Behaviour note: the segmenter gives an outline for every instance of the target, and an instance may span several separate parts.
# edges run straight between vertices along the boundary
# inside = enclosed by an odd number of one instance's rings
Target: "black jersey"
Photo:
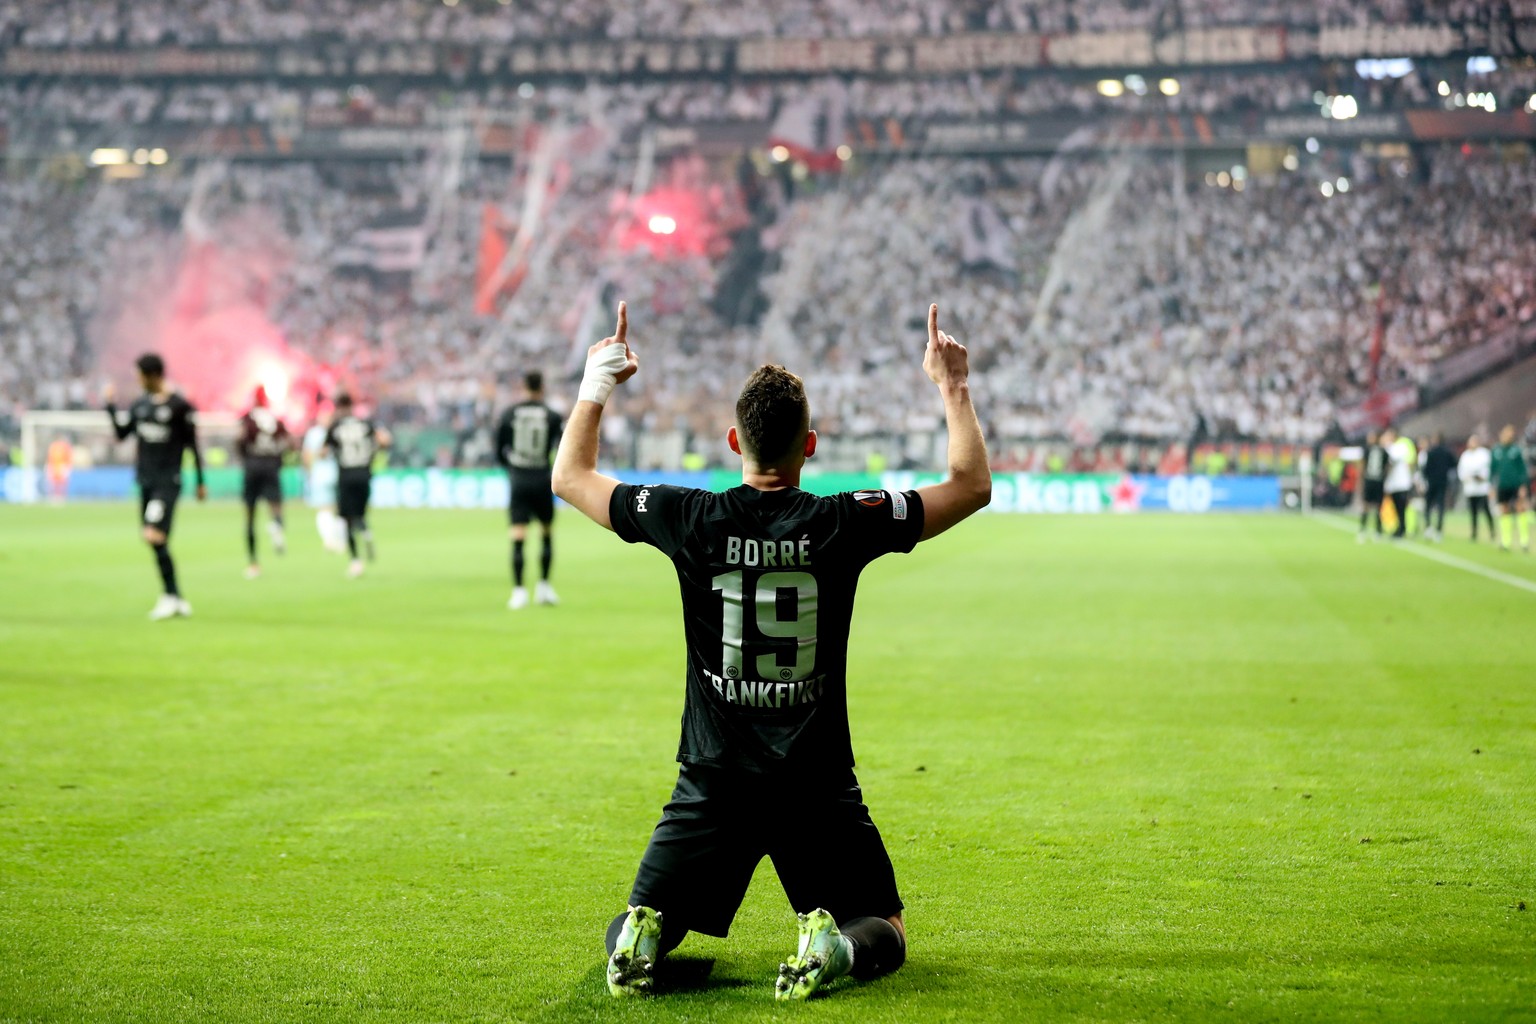
[[[131,435],[137,436],[136,477],[141,486],[162,487],[179,487],[184,452],[190,450],[193,454],[198,485],[203,485],[203,467],[197,441],[194,407],[178,393],[171,393],[161,398],[148,394],[142,395],[124,412],[109,403],[107,407],[117,438],[122,441]]]
[[[1389,459],[1387,449],[1378,444],[1372,444],[1367,447],[1364,458],[1364,464],[1362,474],[1363,479],[1368,482],[1384,482],[1389,466]]]
[[[857,581],[863,567],[884,553],[911,551],[922,533],[923,508],[917,492],[870,491],[819,497],[795,488],[769,492],[743,486],[721,493],[670,486],[618,486],[610,502],[613,530],[626,542],[647,542],[672,558],[681,586],[687,653],[686,694],[678,761],[766,772],[851,767],[853,762],[846,707],[847,647]]]
[[[280,470],[283,457],[291,446],[291,438],[285,424],[266,407],[257,405],[242,417],[237,449],[248,471],[259,472],[275,472]]]
[[[1430,491],[1442,491],[1447,488],[1451,474],[1456,470],[1457,457],[1449,448],[1442,444],[1437,444],[1426,452],[1422,468],[1426,489]]]
[[[375,424],[369,419],[349,414],[334,421],[328,430],[325,444],[336,454],[339,479],[356,479],[370,476],[373,459],[380,449]]]
[[[549,475],[552,455],[558,446],[562,425],[560,415],[541,401],[528,400],[512,405],[502,414],[497,425],[495,442],[497,461],[513,475]]]

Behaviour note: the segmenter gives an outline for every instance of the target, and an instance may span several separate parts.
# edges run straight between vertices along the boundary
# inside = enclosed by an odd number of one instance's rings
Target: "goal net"
[[[68,411],[52,410],[28,410],[20,417],[21,468],[12,470],[6,488],[6,500],[24,502],[62,498],[66,492],[70,497],[101,498],[127,497],[132,491],[132,468],[136,446],[132,437],[119,443],[107,414],[101,409]],[[220,470],[235,464],[235,446],[239,429],[239,418],[226,413],[197,413],[199,444],[207,470]],[[54,449],[56,454],[67,454],[67,486],[60,487],[50,471],[50,449],[60,440],[68,446]]]

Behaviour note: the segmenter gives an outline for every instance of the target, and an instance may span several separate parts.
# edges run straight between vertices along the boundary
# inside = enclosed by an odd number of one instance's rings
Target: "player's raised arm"
[[[620,301],[615,334],[590,347],[578,398],[561,438],[552,473],[552,485],[555,493],[598,524],[610,530],[609,502],[619,481],[597,472],[597,457],[600,440],[600,422],[604,404],[615,386],[630,378],[638,370],[638,359],[627,343],[627,306]]]
[[[925,510],[921,540],[931,539],[986,506],[991,501],[991,475],[983,434],[972,403],[968,386],[968,356],[966,348],[938,329],[938,306],[930,305],[928,324],[929,339],[924,358],[924,370],[939,390],[944,402],[948,435],[948,475],[943,482],[918,489]]]
[[[133,431],[133,424],[131,416],[121,416],[115,402],[115,386],[109,383],[103,388],[102,395],[105,410],[110,418],[115,436],[118,441],[126,440]]]

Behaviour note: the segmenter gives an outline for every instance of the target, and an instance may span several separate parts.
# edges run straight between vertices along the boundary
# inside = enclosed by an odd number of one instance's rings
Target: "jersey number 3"
[[[738,570],[714,577],[712,587],[723,596],[722,651],[722,674],[729,678],[741,679],[745,665],[744,642],[747,608],[753,608],[756,628],[766,640],[754,646],[771,648],[755,657],[756,676],[763,680],[800,681],[811,675],[815,667],[817,638],[817,588],[815,578],[806,572],[770,572],[759,576],[751,593],[744,591],[744,572]],[[792,652],[794,656],[793,665],[780,665],[781,655]]]

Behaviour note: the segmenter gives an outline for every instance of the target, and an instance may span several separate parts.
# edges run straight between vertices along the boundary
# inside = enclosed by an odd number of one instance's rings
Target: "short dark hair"
[[[151,377],[165,377],[165,367],[163,359],[156,353],[145,353],[136,360],[136,367],[143,375]]]
[[[334,405],[338,408],[350,408],[353,404],[353,399],[349,392],[341,391],[336,394],[333,400]]]
[[[743,453],[762,466],[772,466],[793,455],[796,443],[803,439],[809,427],[809,406],[801,379],[780,365],[764,365],[750,375],[743,387],[736,405],[736,424]]]
[[[538,371],[531,371],[526,374],[524,378],[524,384],[527,390],[531,393],[537,393],[542,392],[544,385],[544,376],[542,372]]]

